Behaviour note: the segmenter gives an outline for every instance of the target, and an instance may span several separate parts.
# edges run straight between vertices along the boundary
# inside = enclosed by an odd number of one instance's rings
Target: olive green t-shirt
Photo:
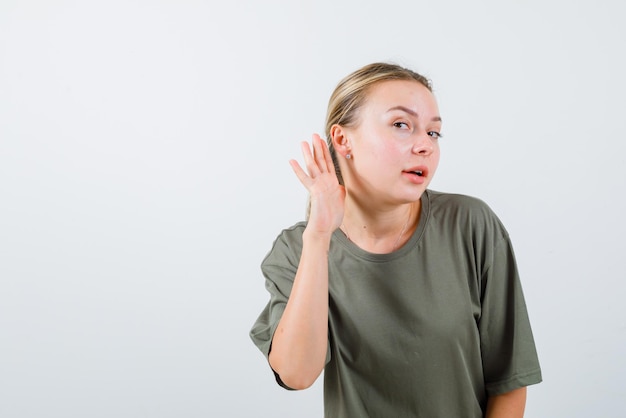
[[[405,245],[390,254],[372,254],[357,247],[338,229],[332,237],[329,254],[329,346],[324,375],[325,417],[430,418],[483,417],[488,395],[495,395],[540,382],[541,373],[512,247],[507,232],[495,214],[480,200],[466,196],[440,193],[428,190],[422,195],[420,220],[416,231]],[[286,305],[298,265],[302,247],[302,236],[306,223],[302,222],[281,232],[261,266],[271,298],[251,330],[251,338],[265,355],[269,355],[271,340]]]

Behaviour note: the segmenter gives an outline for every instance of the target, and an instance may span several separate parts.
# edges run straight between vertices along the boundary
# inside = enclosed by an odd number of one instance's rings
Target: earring
[[[352,157],[350,153],[347,153],[345,157],[345,158],[349,160],[349,159],[353,158]]]

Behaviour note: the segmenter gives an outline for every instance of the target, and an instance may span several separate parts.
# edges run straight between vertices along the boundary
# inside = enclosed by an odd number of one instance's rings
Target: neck
[[[421,205],[420,201],[399,205],[384,209],[374,209],[365,205],[360,205],[347,197],[344,219],[341,228],[350,241],[364,250],[375,253],[388,253],[394,251],[406,243],[414,231],[418,221]]]

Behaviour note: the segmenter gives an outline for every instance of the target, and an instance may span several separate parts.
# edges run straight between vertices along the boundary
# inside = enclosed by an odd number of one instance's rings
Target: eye
[[[427,134],[431,137],[435,139],[439,139],[443,137],[444,136],[440,133],[436,131],[429,131]]]
[[[403,122],[394,122],[393,125],[394,127],[402,129],[409,129],[409,125],[407,123]]]

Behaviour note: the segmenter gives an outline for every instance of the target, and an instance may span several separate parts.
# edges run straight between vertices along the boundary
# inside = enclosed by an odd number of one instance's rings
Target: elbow
[[[283,386],[289,389],[296,390],[303,390],[312,386],[320,375],[323,367],[320,369],[312,367],[287,367],[272,356],[270,352],[270,366]]]
[[[291,375],[287,374],[281,374],[276,372],[277,376],[286,387],[293,390],[302,390],[307,389],[313,385],[317,378],[317,376],[312,377],[301,374],[295,374]]]

